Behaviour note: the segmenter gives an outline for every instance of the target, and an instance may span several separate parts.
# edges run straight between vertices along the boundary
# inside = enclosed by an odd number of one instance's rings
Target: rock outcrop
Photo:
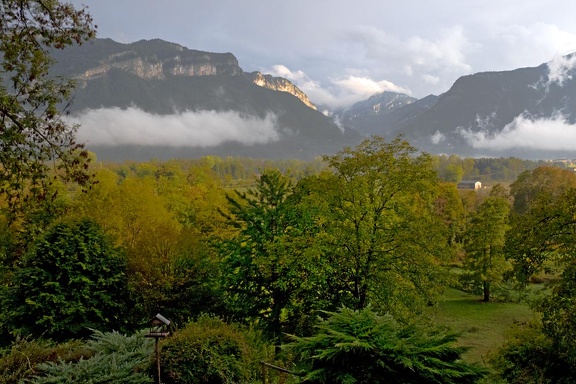
[[[183,77],[206,76],[245,76],[253,83],[264,88],[289,93],[297,98],[310,108],[317,109],[302,91],[287,79],[264,74],[259,72],[245,73],[239,65],[237,58],[232,53],[219,53],[207,52],[189,49],[180,45],[160,40],[143,40],[130,44],[121,44],[108,39],[98,39],[93,44],[74,48],[76,56],[81,56],[85,53],[89,56],[98,51],[97,61],[86,58],[86,66],[73,68],[66,68],[66,63],[61,63],[61,72],[69,74],[72,69],[76,72],[75,76],[81,83],[107,75],[111,71],[116,69],[124,71],[143,79],[150,79],[163,80],[170,76]]]
[[[276,77],[258,72],[253,72],[245,74],[251,79],[251,81],[260,86],[265,88],[289,93],[293,95],[302,101],[306,105],[311,108],[315,110],[317,109],[315,105],[311,102],[305,93],[303,92],[296,86],[288,80],[284,78]]]

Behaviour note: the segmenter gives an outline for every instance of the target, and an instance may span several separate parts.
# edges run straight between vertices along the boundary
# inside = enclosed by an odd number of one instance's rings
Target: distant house
[[[481,189],[482,187],[482,185],[480,181],[461,181],[457,186],[458,189]]]

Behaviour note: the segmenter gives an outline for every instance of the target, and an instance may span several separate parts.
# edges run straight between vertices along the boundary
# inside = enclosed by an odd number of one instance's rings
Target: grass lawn
[[[458,343],[471,348],[463,357],[470,362],[477,362],[483,365],[487,365],[487,353],[503,343],[506,334],[515,321],[528,321],[533,319],[535,315],[526,303],[493,302],[489,303],[482,302],[480,296],[466,293],[456,289],[448,288],[442,301],[430,313],[438,324],[443,324],[461,333]]]

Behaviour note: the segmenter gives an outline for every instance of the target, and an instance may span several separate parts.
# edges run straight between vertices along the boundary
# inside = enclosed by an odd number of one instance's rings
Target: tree
[[[357,311],[342,307],[338,312],[328,313],[328,318],[319,325],[315,334],[309,337],[293,337],[293,342],[284,347],[295,352],[300,360],[301,369],[305,372],[304,382],[313,383],[332,383],[336,384],[373,383],[475,383],[486,374],[486,370],[480,367],[464,363],[460,358],[466,348],[453,345],[456,340],[456,334],[435,329],[426,329],[413,326],[400,326],[390,315],[380,316],[368,308]]]
[[[430,302],[441,285],[442,277],[438,262],[448,255],[449,234],[442,220],[435,213],[434,202],[438,186],[438,178],[432,167],[431,158],[426,154],[419,154],[415,148],[399,138],[388,143],[378,136],[363,142],[355,148],[347,148],[335,155],[323,157],[333,171],[319,178],[314,192],[317,203],[323,206],[322,216],[325,224],[326,240],[324,257],[332,267],[329,274],[330,289],[340,296],[338,304],[360,309],[371,303],[380,309],[397,314],[407,309],[414,310],[421,304]]]
[[[576,188],[571,188],[562,192],[556,191],[552,193],[545,191],[535,195],[524,212],[513,216],[512,226],[506,241],[506,251],[513,263],[516,276],[520,283],[527,285],[533,275],[554,265],[559,269],[559,279],[553,282],[550,294],[535,302],[534,308],[543,314],[541,323],[526,339],[511,343],[504,348],[499,355],[503,361],[504,373],[513,376],[518,382],[528,375],[534,376],[534,371],[544,377],[539,382],[572,383],[576,377],[576,351],[573,341],[576,336],[576,325],[573,314],[576,307],[576,220]],[[509,369],[510,365],[518,363],[516,369]]]
[[[37,337],[44,336],[59,340],[65,340],[89,335],[91,328],[106,331],[126,327],[124,315],[128,307],[128,296],[125,257],[115,248],[96,223],[84,219],[83,221],[58,224],[48,231],[35,245],[18,266],[9,285],[2,293],[2,312],[0,319],[1,328],[15,333]]]
[[[504,250],[505,238],[508,225],[509,203],[505,198],[497,196],[488,196],[473,215],[470,223],[464,236],[467,255],[465,266],[470,275],[466,277],[482,285],[483,299],[486,302],[490,301],[490,296],[493,285],[502,281],[503,273],[510,268],[505,258]],[[500,188],[494,191],[500,192]]]
[[[448,238],[449,244],[455,246],[459,237],[463,231],[464,226],[465,228],[466,213],[464,205],[456,185],[457,184],[444,182],[439,184],[439,192],[434,203],[436,216],[437,214],[444,223],[448,230]]]
[[[13,209],[26,197],[48,198],[47,192],[50,182],[49,174],[54,165],[65,179],[86,185],[90,179],[86,170],[89,154],[75,140],[76,127],[65,122],[59,109],[69,97],[74,83],[50,76],[51,50],[82,43],[96,36],[90,15],[83,9],[77,10],[72,5],[53,0],[2,0],[0,4],[0,192]]]
[[[574,219],[576,215],[576,187],[552,198],[548,192],[538,196],[531,203],[529,211],[521,215],[512,215],[511,227],[506,240],[506,254],[513,262],[516,276],[520,283],[527,284],[532,276],[553,264],[561,265],[572,260],[576,254],[576,223]]]
[[[321,304],[318,300],[318,292],[322,291],[318,286],[317,275],[322,273],[317,266],[319,254],[313,241],[316,232],[311,211],[301,209],[289,179],[276,170],[268,170],[261,175],[255,188],[245,192],[236,192],[236,197],[228,196],[230,224],[238,228],[238,234],[231,239],[223,241],[221,247],[224,268],[223,275],[230,303],[237,316],[258,321],[271,337],[278,341],[283,332],[294,331],[303,320],[314,316],[312,308]]]
[[[510,187],[510,192],[514,200],[513,207],[513,211],[518,214],[522,214],[527,213],[532,205],[540,199],[548,199],[551,201],[568,189],[576,187],[576,174],[572,171],[558,167],[546,166],[542,166],[535,169],[522,172]]]
[[[217,226],[225,219],[209,220],[217,214],[212,206],[216,201],[215,196],[206,196],[212,191],[219,193],[215,187],[203,188],[200,182],[190,185],[176,167],[152,167],[147,162],[138,167],[134,166],[137,171],[147,170],[139,178],[130,173],[120,182],[117,174],[106,168],[99,170],[94,177],[97,183],[88,191],[77,196],[72,215],[79,218],[90,218],[98,222],[103,229],[126,250],[128,283],[135,305],[130,313],[135,323],[148,318],[159,311],[175,321],[196,318],[202,311],[215,310],[220,307],[222,296],[219,292],[219,263],[213,251],[208,245],[209,226]]]

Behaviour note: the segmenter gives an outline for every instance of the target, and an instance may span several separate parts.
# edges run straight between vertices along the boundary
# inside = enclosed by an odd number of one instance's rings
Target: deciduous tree
[[[531,202],[529,211],[521,215],[512,215],[511,227],[506,240],[506,250],[508,257],[513,260],[516,276],[521,283],[527,284],[532,276],[553,263],[560,266],[565,262],[573,260],[576,254],[576,220],[576,187],[552,198],[548,192],[538,196]]]
[[[75,9],[72,5],[53,0],[1,0],[0,5],[0,193],[13,209],[28,196],[36,198],[47,198],[47,189],[51,180],[48,176],[54,166],[62,172],[57,172],[67,179],[86,184],[90,178],[85,168],[90,156],[75,139],[76,127],[65,122],[62,117],[61,107],[70,96],[74,83],[50,76],[51,50],[85,42],[95,36],[95,28],[92,23],[92,19],[85,9]]]
[[[513,197],[513,211],[518,214],[523,214],[528,212],[533,204],[542,199],[554,200],[558,196],[567,190],[576,187],[576,175],[573,171],[551,166],[542,166],[535,169],[522,172],[510,188],[510,192]]]
[[[464,237],[465,241],[466,259],[465,266],[469,274],[468,278],[482,286],[483,298],[485,302],[489,302],[493,285],[502,281],[504,272],[511,268],[505,257],[504,250],[505,238],[508,225],[509,204],[507,199],[499,196],[488,196],[473,215]]]
[[[370,303],[386,311],[398,313],[408,308],[415,309],[421,304],[432,300],[442,280],[438,262],[447,255],[448,233],[442,220],[435,214],[434,199],[437,193],[438,179],[427,154],[418,153],[416,149],[400,138],[387,142],[378,137],[365,141],[355,148],[347,148],[333,156],[326,156],[325,160],[332,169],[332,173],[325,176],[316,191],[316,198],[325,208],[323,213],[328,240],[324,256],[333,267],[330,278],[333,291],[340,293],[340,304],[360,310]]]
[[[574,364],[576,353],[573,341],[576,336],[576,325],[573,314],[576,307],[576,234],[576,188],[570,188],[563,191],[544,191],[535,195],[522,213],[513,216],[514,220],[506,242],[506,250],[514,265],[516,276],[522,284],[527,285],[533,275],[552,266],[558,268],[559,279],[553,282],[551,293],[535,303],[535,309],[543,314],[541,327],[534,328],[527,339],[511,343],[503,348],[499,356],[503,365],[505,374],[511,376],[513,382],[526,382],[525,377],[532,377],[536,372],[543,377],[539,382],[572,383],[576,375]],[[510,369],[510,364],[516,364],[516,369]]]

